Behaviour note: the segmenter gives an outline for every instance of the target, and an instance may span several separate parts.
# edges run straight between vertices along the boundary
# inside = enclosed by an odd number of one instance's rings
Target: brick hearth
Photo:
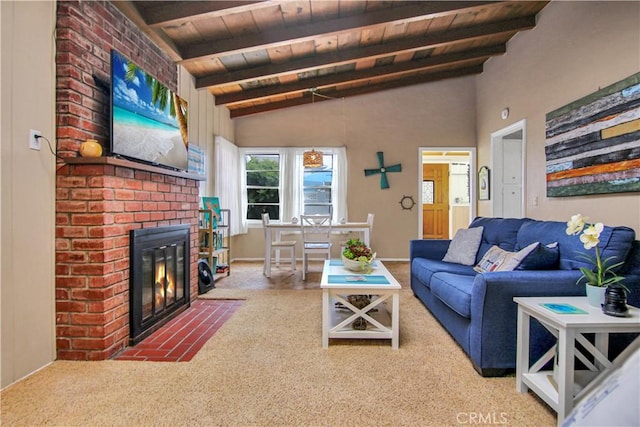
[[[56,291],[57,355],[59,359],[78,360],[101,360],[110,358],[127,346],[129,337],[129,233],[131,229],[191,223],[190,290],[193,300],[197,293],[197,244],[198,180],[137,169],[137,165],[123,166],[133,162],[101,157],[102,164],[67,164],[58,171],[57,183],[56,244]]]

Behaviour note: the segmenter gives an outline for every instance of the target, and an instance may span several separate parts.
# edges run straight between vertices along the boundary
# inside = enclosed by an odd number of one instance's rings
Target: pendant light
[[[313,149],[303,153],[303,164],[305,168],[318,168],[323,166],[323,156],[322,152],[317,152]]]
[[[303,166],[306,168],[318,168],[323,166],[323,152],[317,152],[313,149],[303,153]],[[312,104],[315,104],[315,99],[317,88],[310,88],[309,91],[312,96]]]

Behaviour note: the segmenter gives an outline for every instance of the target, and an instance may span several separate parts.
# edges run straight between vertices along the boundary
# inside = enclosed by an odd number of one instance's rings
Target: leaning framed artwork
[[[478,200],[490,200],[490,169],[486,166],[482,166],[478,172]]]
[[[221,210],[219,200],[219,198],[214,196],[215,197],[202,197],[203,205],[203,209],[207,209],[212,211],[213,218],[212,219],[212,228],[217,228],[217,225],[221,218]],[[209,222],[208,213],[205,213],[205,220]]]
[[[640,192],[640,72],[629,77],[595,92],[547,114],[545,124],[546,142],[545,146],[547,197],[561,197],[611,193]]]

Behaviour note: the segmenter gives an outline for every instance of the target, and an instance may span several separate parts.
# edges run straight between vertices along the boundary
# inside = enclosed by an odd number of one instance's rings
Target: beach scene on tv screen
[[[188,168],[187,103],[161,83],[120,54],[114,51],[112,57],[112,153],[184,170]]]

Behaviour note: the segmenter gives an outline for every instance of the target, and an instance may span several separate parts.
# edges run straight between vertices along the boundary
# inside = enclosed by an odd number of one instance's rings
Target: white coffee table
[[[327,260],[324,264],[321,285],[323,291],[322,340],[323,348],[328,348],[329,338],[364,339],[391,339],[392,349],[398,349],[399,339],[399,293],[401,286],[380,261],[375,261],[375,269],[369,274],[361,274],[345,269],[340,260]],[[364,307],[358,308],[349,301],[349,296],[366,296],[370,302]],[[354,329],[354,322],[360,318],[366,320],[366,330]],[[385,303],[390,300],[391,308]]]
[[[518,319],[516,375],[516,390],[524,394],[530,388],[558,413],[558,425],[566,418],[582,395],[580,391],[602,370],[612,365],[608,357],[608,333],[627,332],[640,332],[640,308],[629,307],[629,317],[616,317],[605,315],[600,308],[593,307],[588,304],[586,297],[515,297],[514,301],[518,304]],[[531,318],[536,319],[558,339],[557,344],[531,366],[529,366],[529,331]],[[559,314],[541,305],[545,303],[560,304],[569,304],[587,313],[581,314]],[[558,350],[557,385],[552,384],[552,371],[541,371],[542,367],[553,358]],[[576,372],[574,369],[576,356],[589,370]],[[591,344],[584,336],[585,333],[595,333],[595,345]],[[580,343],[588,357],[576,348],[576,342]]]

